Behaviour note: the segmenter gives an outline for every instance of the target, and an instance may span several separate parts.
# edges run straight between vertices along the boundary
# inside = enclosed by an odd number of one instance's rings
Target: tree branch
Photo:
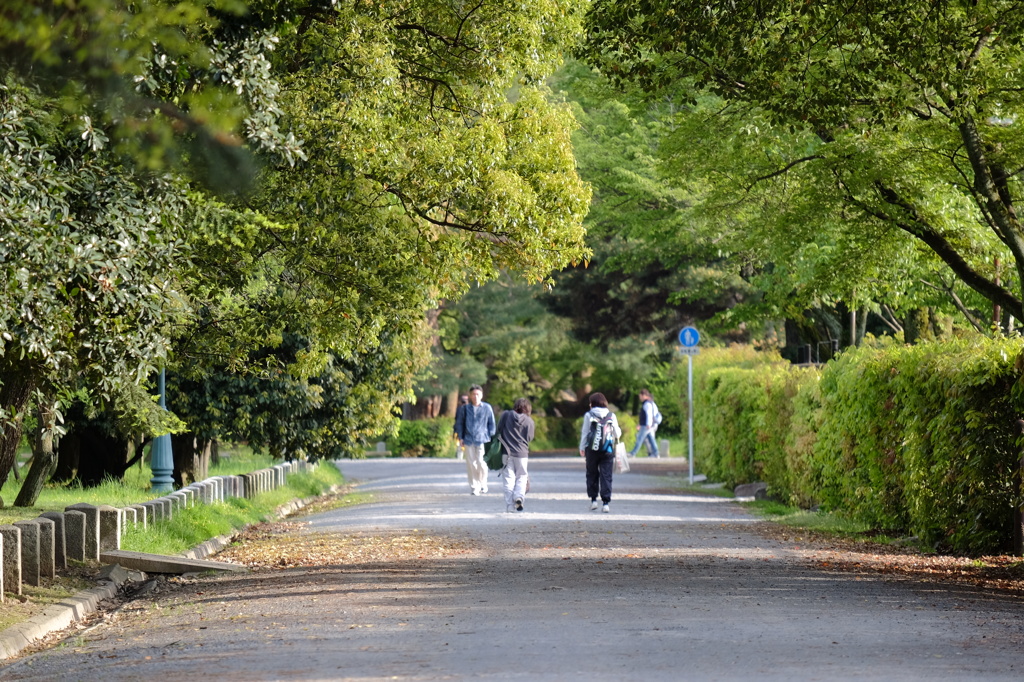
[[[1009,312],[1019,319],[1024,319],[1024,307],[1019,299],[1015,297],[1006,289],[987,278],[972,267],[952,244],[919,215],[915,208],[903,199],[891,188],[878,181],[875,186],[881,198],[887,203],[898,208],[906,215],[907,219],[898,217],[855,197],[840,180],[840,185],[851,204],[859,208],[867,214],[879,220],[896,226],[925,243],[967,285],[989,300],[1002,306]]]
[[[986,334],[986,332],[974,316],[968,310],[956,293],[953,291],[952,287],[940,278],[943,285],[942,287],[937,286],[925,280],[918,280],[923,284],[937,291],[945,293],[949,295],[955,306],[964,316],[968,321],[979,333]]]
[[[812,160],[823,159],[824,157],[820,155],[813,155],[794,160],[782,168],[760,177],[754,179],[744,190],[748,192],[759,182],[773,178],[786,172],[798,164]]]

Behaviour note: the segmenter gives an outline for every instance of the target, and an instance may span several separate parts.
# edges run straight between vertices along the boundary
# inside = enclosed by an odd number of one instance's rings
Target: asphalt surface
[[[524,512],[507,514],[493,475],[489,495],[470,497],[462,464],[451,460],[368,460],[341,463],[341,470],[374,497],[372,502],[308,517],[304,533],[363,537],[409,535],[464,548],[449,556],[258,571],[248,576],[210,577],[162,587],[126,605],[106,622],[55,647],[0,668],[1,680],[190,680],[198,677],[234,680],[319,679],[740,680],[1020,680],[1024,675],[1024,602],[971,587],[896,580],[873,574],[836,573],[815,569],[800,544],[766,539],[757,532],[759,521],[734,502],[712,497],[673,494],[664,475],[671,463],[641,461],[633,473],[616,475],[611,514],[591,512],[583,491],[583,466],[576,457],[533,460],[533,481]]]

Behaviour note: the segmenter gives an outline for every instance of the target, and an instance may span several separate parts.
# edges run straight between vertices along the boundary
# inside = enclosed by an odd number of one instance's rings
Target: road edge
[[[0,662],[8,661],[44,637],[64,629],[100,610],[100,602],[115,597],[124,581],[120,582],[103,580],[99,586],[80,591],[47,608],[40,614],[0,632]],[[227,547],[239,533],[255,523],[233,532],[212,538],[183,553],[186,558],[201,559],[211,556]],[[325,497],[336,494],[343,488],[344,484],[336,484],[320,495],[295,499],[277,508],[274,518],[282,519]]]

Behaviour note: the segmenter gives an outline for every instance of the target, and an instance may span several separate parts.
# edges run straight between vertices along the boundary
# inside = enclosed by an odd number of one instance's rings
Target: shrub
[[[1010,513],[1019,502],[1015,472],[1021,444],[1014,428],[1023,408],[1020,364],[1024,342],[1019,339],[972,339],[951,342],[859,349],[827,369],[822,378],[822,416],[818,442],[814,449],[815,465],[820,468],[824,502],[848,509],[854,516],[879,526],[908,532],[937,547],[971,555],[1000,549],[1010,537]]]
[[[974,339],[907,346],[892,344],[846,350],[820,372],[779,362],[766,352],[755,358],[748,349],[712,349],[694,366],[695,446],[698,463],[709,477],[734,484],[759,478],[767,482],[773,495],[806,506],[817,503],[881,530],[910,533],[939,548],[968,555],[1000,550],[1010,538],[1012,512],[1020,502],[1017,464],[1023,442],[1014,429],[1024,408],[1024,339]]]
[[[530,448],[536,451],[555,449],[574,449],[578,446],[579,433],[574,428],[574,420],[560,417],[542,417],[534,416],[535,428],[535,439]]]
[[[454,456],[454,448],[453,433],[454,422],[452,418],[441,417],[427,420],[401,421],[397,433],[387,439],[388,449],[394,456],[407,457],[439,457]]]

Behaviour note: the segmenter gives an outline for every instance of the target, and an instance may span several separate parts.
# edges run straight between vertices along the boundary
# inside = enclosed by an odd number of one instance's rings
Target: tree
[[[108,153],[100,132],[87,130],[69,139],[59,127],[61,112],[54,101],[9,78],[0,89],[0,125],[3,129],[3,152],[0,156],[0,183],[5,199],[0,210],[0,269],[0,406],[3,410],[0,446],[0,484],[8,477],[21,434],[21,420],[32,396],[39,392],[39,404],[49,406],[87,381],[97,396],[110,395],[122,381],[138,381],[153,369],[170,340],[167,325],[180,311],[180,294],[171,276],[178,245],[174,237],[180,228],[174,218],[185,199],[179,187],[164,178],[137,176]]]
[[[310,14],[283,37],[273,61],[282,77],[282,107],[293,132],[304,141],[306,160],[293,165],[269,160],[261,173],[260,190],[239,203],[208,201],[197,215],[195,299],[203,301],[200,314],[177,354],[198,370],[210,359],[230,367],[247,362],[253,348],[273,346],[284,333],[300,335],[309,344],[292,369],[300,374],[314,372],[328,352],[347,358],[373,351],[387,330],[412,329],[441,301],[459,297],[473,281],[486,281],[505,267],[532,281],[586,256],[581,223],[590,193],[577,175],[569,138],[574,123],[568,109],[545,100],[541,81],[579,25],[576,4],[536,3],[509,16],[499,3],[483,3],[462,9],[442,3],[416,2],[394,11],[363,4]]]
[[[581,127],[573,136],[581,175],[595,187],[590,212],[585,222],[594,256],[588,267],[569,267],[556,276],[556,286],[542,298],[554,312],[572,319],[575,338],[602,347],[627,337],[649,337],[672,343],[680,327],[729,308],[750,295],[750,286],[740,278],[742,263],[712,239],[704,216],[693,209],[702,197],[691,187],[664,171],[663,153],[675,127],[678,113],[671,101],[647,101],[635,94],[618,90],[605,78],[578,62],[570,62],[552,78],[552,87],[573,106]]]
[[[761,170],[741,176],[743,185],[790,182],[828,206],[826,220],[841,220],[847,233],[857,232],[865,244],[878,235],[889,240],[895,231],[928,250],[967,286],[1019,318],[1022,313],[1020,292],[1024,262],[1024,239],[1015,204],[1024,152],[1017,130],[1021,95],[1016,83],[1024,16],[1011,1],[933,4],[847,0],[811,4],[791,2],[690,4],[668,0],[596,1],[589,16],[583,56],[605,73],[654,93],[688,84],[694,94],[709,90],[730,105],[745,106],[762,115],[767,127],[760,132],[784,144],[766,147]],[[993,266],[996,258],[1013,264],[1012,273],[1003,272],[1000,284]]]
[[[27,87],[52,116],[49,127],[24,124],[27,153],[4,159],[13,182],[45,164],[50,144],[87,145],[62,158],[68,171],[95,154],[97,174],[108,174],[124,208],[108,212],[137,226],[140,247],[100,220],[70,231],[87,244],[132,245],[131,279],[104,279],[100,262],[83,276],[89,285],[51,295],[52,314],[64,313],[67,330],[87,328],[87,320],[104,320],[102,305],[119,305],[109,328],[98,324],[98,339],[119,351],[81,353],[107,382],[141,381],[169,353],[172,369],[195,377],[216,366],[239,372],[281,370],[280,357],[259,350],[278,347],[288,335],[303,337],[307,345],[285,368],[298,381],[315,377],[332,361],[351,363],[373,354],[410,358],[424,311],[508,266],[535,280],[585,256],[581,223],[590,193],[576,173],[569,141],[573,121],[568,110],[545,101],[540,83],[579,28],[582,3],[537,2],[510,14],[502,2],[481,2],[469,8],[425,0],[390,8],[367,3],[189,2],[87,0],[67,9],[17,1],[3,10],[15,28],[0,41],[0,68]],[[68,380],[44,366],[53,353],[69,360],[67,374],[77,373],[79,357],[63,348],[74,336],[61,330],[23,347],[29,359],[0,375],[0,403],[12,419],[5,426],[0,471],[6,477],[27,395],[43,378],[57,385]],[[24,243],[59,252],[62,236],[46,231],[54,200],[26,182],[14,185],[22,211],[3,215],[22,232],[35,225]],[[6,326],[22,324],[17,287],[10,286],[4,308]],[[54,273],[51,260],[24,267],[33,277]],[[376,398],[365,426],[390,415]],[[111,22],[95,31],[85,30],[99,11]],[[250,168],[260,170],[255,187],[239,181]],[[143,187],[157,200],[130,206]],[[23,348],[5,336],[6,357]],[[133,299],[127,294],[144,285],[150,295]],[[89,303],[75,310],[68,299],[78,295]],[[367,398],[352,384],[351,401]],[[56,216],[74,212],[57,205]]]

